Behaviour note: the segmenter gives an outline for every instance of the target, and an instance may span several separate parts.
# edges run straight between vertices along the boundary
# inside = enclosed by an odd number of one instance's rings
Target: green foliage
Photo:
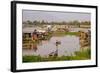
[[[91,58],[91,53],[90,49],[86,49],[88,50],[83,51],[85,50],[79,52],[75,52],[76,56],[79,56],[80,58],[89,59]]]
[[[39,62],[52,61],[64,61],[77,60],[84,60],[91,59],[91,50],[90,49],[86,49],[88,50],[80,51],[75,52],[75,56],[64,56],[58,57],[54,56],[46,58],[45,57],[37,56],[31,55],[33,56],[23,56],[23,62]]]
[[[61,32],[57,31],[52,34],[55,36],[61,36],[70,35],[75,35],[76,36],[80,33],[76,32]]]
[[[76,32],[68,32],[65,34],[70,35],[78,35],[80,33]]]

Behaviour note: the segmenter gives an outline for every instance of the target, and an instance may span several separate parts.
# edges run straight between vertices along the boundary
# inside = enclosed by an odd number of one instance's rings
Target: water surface
[[[24,49],[23,47],[23,54],[22,52],[23,56],[28,55],[28,56],[31,55],[40,55],[42,57],[49,57],[47,56],[51,53],[55,53],[57,51],[58,56],[67,56],[74,55],[75,50],[76,51],[79,51],[80,49],[79,41],[79,37],[75,36],[68,35],[66,36],[62,36],[58,37],[54,36],[50,38],[52,39],[48,40],[44,40],[42,41],[38,44],[33,44],[32,42],[33,47],[30,49]],[[56,41],[60,41],[62,43],[57,46],[56,43],[56,42]]]

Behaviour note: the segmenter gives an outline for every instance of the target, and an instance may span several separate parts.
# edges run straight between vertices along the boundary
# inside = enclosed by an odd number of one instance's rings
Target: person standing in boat
[[[35,29],[33,33],[32,38],[33,40],[37,40],[38,38],[37,30]]]

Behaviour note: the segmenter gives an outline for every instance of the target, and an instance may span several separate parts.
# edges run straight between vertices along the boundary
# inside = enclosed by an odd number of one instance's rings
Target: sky
[[[42,21],[42,20],[50,22],[60,22],[64,21],[67,22],[77,20],[81,22],[82,21],[90,21],[91,19],[91,14],[89,13],[85,13],[79,12],[81,13],[77,12],[62,12],[48,11],[42,11],[28,10],[23,10],[22,15],[23,15],[22,18],[23,16],[23,21],[27,21],[28,20],[33,21],[37,20]]]

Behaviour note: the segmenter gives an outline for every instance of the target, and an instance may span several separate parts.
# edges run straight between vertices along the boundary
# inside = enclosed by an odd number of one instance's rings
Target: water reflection
[[[41,57],[56,56],[67,56],[74,55],[75,50],[76,51],[79,51],[80,49],[79,41],[79,37],[75,36],[72,36],[68,35],[66,36],[57,37],[55,36],[51,37],[50,40],[46,40],[38,41],[40,42],[36,44],[32,43],[31,44],[31,49],[24,49],[23,47],[23,56],[28,55],[40,55]]]

